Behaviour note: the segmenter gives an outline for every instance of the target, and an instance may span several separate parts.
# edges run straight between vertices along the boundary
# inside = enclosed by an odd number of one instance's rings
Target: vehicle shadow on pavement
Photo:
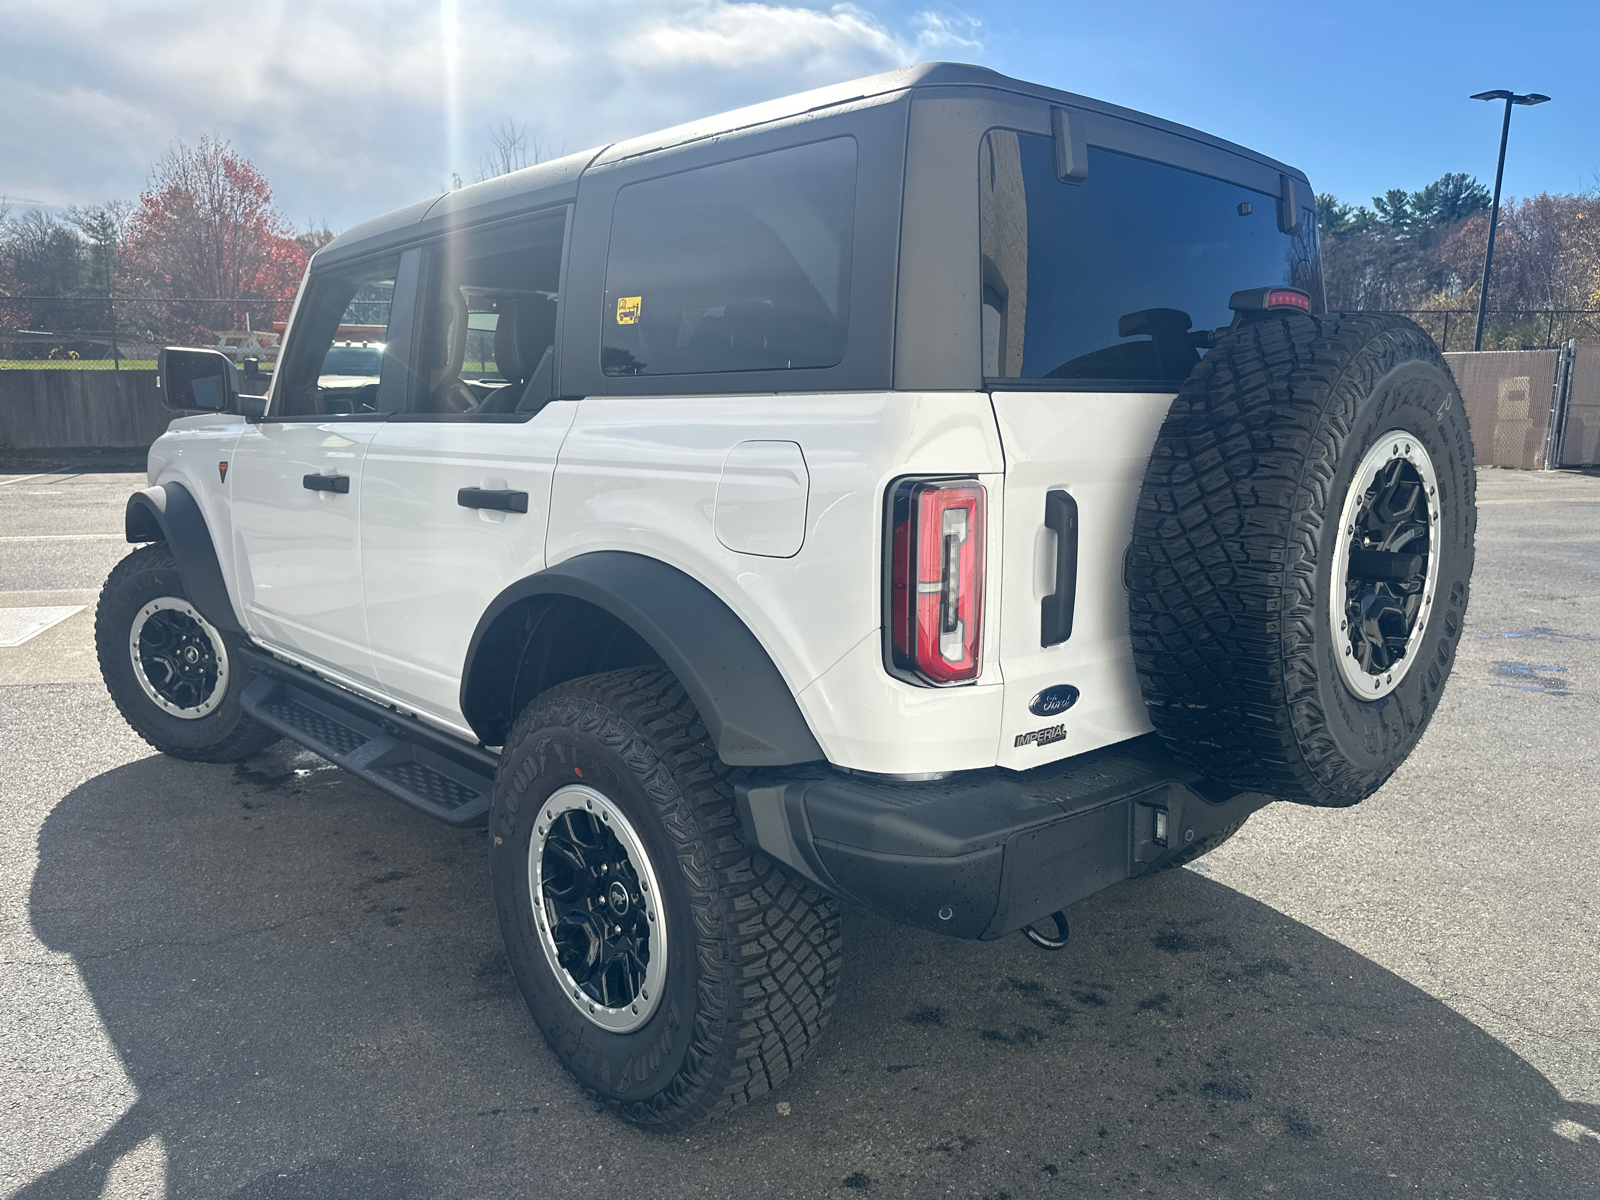
[[[147,758],[90,780],[63,799],[43,825],[31,898],[32,927],[49,947],[72,956],[140,1099],[99,1141],[25,1187],[18,1197],[97,1197],[115,1160],[154,1134],[165,1144],[167,1195],[251,1198],[594,1194],[596,1185],[633,1195],[920,1195],[933,1187],[985,1197],[1150,1192],[1168,1196],[1598,1196],[1600,1108],[1566,1102],[1535,1068],[1444,1004],[1325,936],[1191,870],[1113,889],[1075,907],[1070,947],[1052,955],[1014,938],[995,944],[960,943],[847,912],[846,974],[825,1049],[786,1086],[723,1122],[685,1136],[657,1137],[623,1126],[586,1099],[555,1062],[526,1014],[505,965],[487,889],[485,833],[434,825],[304,752],[279,745],[238,769]]]

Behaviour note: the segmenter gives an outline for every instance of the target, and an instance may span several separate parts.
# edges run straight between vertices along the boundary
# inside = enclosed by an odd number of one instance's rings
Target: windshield
[[[366,377],[376,379],[380,376],[383,348],[382,342],[360,346],[332,346],[324,357],[321,376]]]

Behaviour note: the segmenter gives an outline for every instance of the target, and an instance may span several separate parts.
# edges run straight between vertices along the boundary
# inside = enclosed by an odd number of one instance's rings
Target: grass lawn
[[[112,360],[8,360],[0,359],[0,370],[113,370],[116,366]],[[121,362],[121,370],[156,370],[156,360],[140,360],[123,358]]]

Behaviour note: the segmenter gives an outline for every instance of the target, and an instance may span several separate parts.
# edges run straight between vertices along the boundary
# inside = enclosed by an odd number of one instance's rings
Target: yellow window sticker
[[[632,325],[638,322],[643,297],[634,297],[622,297],[617,300],[616,320],[619,325]]]

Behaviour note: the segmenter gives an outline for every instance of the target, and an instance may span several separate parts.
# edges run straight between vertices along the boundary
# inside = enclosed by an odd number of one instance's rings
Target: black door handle
[[[464,507],[495,510],[508,512],[527,513],[529,506],[529,497],[527,492],[502,489],[483,489],[472,487],[458,489],[458,504]]]
[[[1078,548],[1078,508],[1075,499],[1064,490],[1051,490],[1046,494],[1045,527],[1055,532],[1057,541],[1056,554],[1055,591],[1041,601],[1041,646],[1050,646],[1069,640],[1072,631],[1075,603]]]
[[[309,490],[324,491],[342,494],[347,494],[350,490],[350,480],[348,476],[337,474],[332,475],[308,474],[303,477],[303,487]]]

